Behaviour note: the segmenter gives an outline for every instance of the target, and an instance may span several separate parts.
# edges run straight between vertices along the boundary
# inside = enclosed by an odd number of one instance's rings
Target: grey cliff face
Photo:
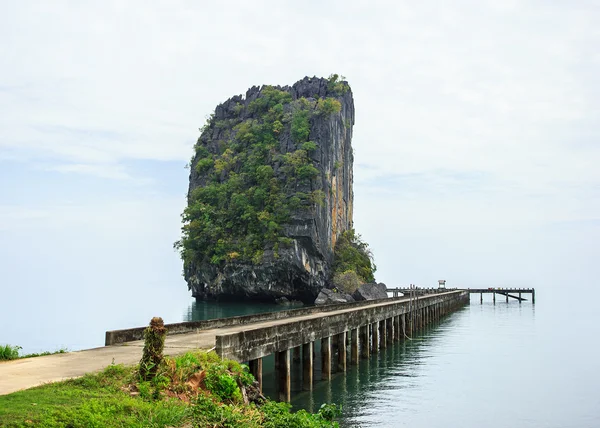
[[[184,268],[184,275],[193,296],[199,299],[223,299],[240,300],[249,299],[271,301],[281,297],[312,303],[321,290],[330,283],[334,249],[337,238],[346,230],[352,228],[353,210],[353,153],[351,144],[355,113],[351,89],[342,94],[331,89],[327,79],[306,77],[290,87],[274,87],[291,94],[293,101],[303,97],[313,101],[320,98],[333,97],[341,103],[341,111],[327,115],[311,114],[309,140],[317,143],[317,149],[309,153],[318,172],[315,177],[299,186],[296,190],[307,193],[320,189],[324,194],[323,204],[313,204],[310,208],[292,212],[290,222],[283,226],[283,234],[293,242],[275,253],[267,247],[260,263],[230,261],[217,265],[209,263],[188,263]],[[261,94],[262,88],[256,86],[249,89],[244,97],[235,96],[221,104],[215,109],[215,121],[226,121],[234,118],[253,119],[253,115],[247,108],[243,109],[241,118],[239,103],[246,107]],[[219,143],[233,132],[223,127],[208,126],[198,140],[212,152],[217,153]],[[188,202],[194,189],[207,184],[207,177],[196,171],[197,156],[191,162]],[[292,139],[289,129],[279,135],[279,149],[282,154],[294,152],[298,147]],[[280,165],[274,164],[275,175],[281,178],[284,173]]]

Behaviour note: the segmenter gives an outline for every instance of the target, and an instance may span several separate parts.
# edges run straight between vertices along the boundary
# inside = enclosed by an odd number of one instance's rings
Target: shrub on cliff
[[[354,270],[346,270],[348,271],[334,273],[333,280],[333,285],[336,289],[345,293],[350,294],[354,293],[364,282],[358,275]]]
[[[334,273],[334,284],[337,275],[338,280],[344,277],[347,284],[354,284],[357,279],[363,283],[373,282],[375,280],[374,275],[376,269],[371,251],[367,243],[362,241],[361,237],[352,228],[342,233],[336,242],[333,267]],[[357,278],[352,277],[354,276],[349,273],[353,271]]]

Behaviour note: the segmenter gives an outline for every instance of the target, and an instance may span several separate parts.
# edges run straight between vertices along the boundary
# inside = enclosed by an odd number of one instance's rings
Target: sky
[[[1,321],[12,326],[0,342],[22,342],[31,347],[55,346],[56,329],[80,329],[78,339],[65,345],[76,349],[99,341],[87,331],[128,327],[159,313],[169,322],[181,321],[190,299],[172,243],[178,239],[188,177],[187,165],[201,126],[217,104],[258,84],[290,85],[306,76],[345,75],[353,90],[356,112],[353,145],[355,152],[355,227],[372,248],[378,268],[376,277],[390,286],[413,284],[429,287],[446,278],[449,287],[518,286],[554,289],[574,283],[594,290],[600,236],[600,50],[600,5],[594,1],[330,1],[279,2],[127,1],[0,1],[0,251]]]

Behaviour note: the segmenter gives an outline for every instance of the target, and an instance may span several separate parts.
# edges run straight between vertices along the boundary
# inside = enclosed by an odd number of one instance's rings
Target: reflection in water
[[[257,313],[272,312],[302,307],[300,306],[282,305],[273,303],[237,302],[198,301],[193,301],[184,314],[184,321],[196,321],[223,318],[238,316],[257,314]]]

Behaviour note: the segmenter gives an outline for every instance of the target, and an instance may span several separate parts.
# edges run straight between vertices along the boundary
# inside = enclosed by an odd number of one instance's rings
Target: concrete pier
[[[368,359],[370,356],[370,341],[369,328],[369,324],[360,327],[359,332],[359,337],[360,357],[363,359]]]
[[[351,330],[351,364],[353,365],[357,365],[359,361],[359,339],[358,328],[356,328]]]
[[[378,353],[379,343],[379,321],[377,321],[371,324],[372,334],[372,345],[371,352],[374,354]]]
[[[302,345],[302,370],[303,390],[312,390],[313,386],[314,358],[313,360],[314,347],[314,343],[312,341]]]
[[[289,402],[291,399],[291,381],[290,348],[283,351],[279,351],[275,353],[275,375],[279,401],[284,401]]]
[[[321,372],[321,376],[322,380],[329,380],[331,377],[331,336],[321,338],[321,361],[322,365]]]
[[[238,332],[216,336],[216,352],[223,357],[243,362],[250,361],[274,353],[276,357],[276,375],[278,396],[281,400],[290,401],[290,350],[302,346],[302,388],[308,390],[313,387],[312,366],[313,340],[321,340],[321,379],[327,381],[331,379],[332,371],[343,372],[347,369],[346,343],[349,335],[350,355],[350,364],[357,365],[360,359],[366,359],[379,350],[390,346],[396,341],[409,337],[418,330],[425,327],[439,316],[444,315],[468,303],[470,294],[466,291],[459,290],[439,293],[415,297],[409,302],[407,298],[385,299],[357,307],[349,307],[334,312],[317,314],[299,319],[255,328],[251,326]]]
[[[346,372],[347,366],[347,356],[346,337],[346,333],[345,331],[336,335],[338,346],[337,372]]]

